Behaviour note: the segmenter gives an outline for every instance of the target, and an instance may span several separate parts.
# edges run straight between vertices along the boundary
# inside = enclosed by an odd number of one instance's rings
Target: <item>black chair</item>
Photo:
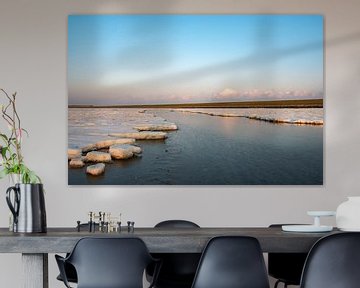
[[[151,257],[145,244],[141,239],[137,238],[83,238],[78,241],[70,255],[66,259],[56,254],[55,256],[60,272],[61,276],[66,287],[70,287],[65,270],[65,263],[70,263],[76,270],[78,283],[77,288],[91,288],[95,287],[108,288],[143,288],[143,275],[145,268],[156,260]],[[156,277],[160,265],[156,265],[154,281]],[[153,282],[150,286],[153,287]]]
[[[67,277],[68,282],[75,283],[77,283],[77,274],[75,269],[74,266],[69,263],[65,262],[64,265],[65,269],[65,273]],[[80,225],[80,229],[89,229],[89,225],[88,223],[84,223]],[[56,279],[63,282],[63,278],[62,278],[61,274],[59,274]],[[95,223],[95,229],[98,229],[99,225],[98,223]],[[66,256],[67,258],[69,255],[69,253],[67,253]]]
[[[155,288],[190,288],[192,284],[201,255],[202,254],[190,253],[156,253],[158,254],[151,254],[158,259],[161,259],[162,263],[162,266],[155,284]],[[167,220],[159,223],[155,225],[155,228],[161,229],[164,228],[200,228],[198,225],[190,221],[184,220]],[[150,266],[147,270],[147,278],[150,282],[153,275],[153,267]]]
[[[260,245],[256,238],[244,236],[221,236],[210,239],[202,255],[192,288],[269,288],[269,285],[266,268]]]
[[[193,222],[186,220],[167,220],[160,222],[153,227],[157,228],[200,228],[200,226]]]
[[[75,283],[77,283],[77,274],[75,269],[73,265],[67,262],[64,262],[64,272],[66,276],[68,282]],[[64,282],[63,278],[60,273],[56,278],[58,280]],[[69,254],[67,254],[66,256],[67,258]]]
[[[343,233],[335,234],[321,238],[312,248],[306,261],[301,281],[301,288],[356,288],[360,287],[360,233],[356,232],[351,232],[347,233]]]
[[[277,288],[280,283],[283,283],[285,288],[289,285],[300,285],[301,276],[306,258],[308,253],[268,253],[268,274],[277,280],[273,288]],[[268,227],[273,228],[279,228],[283,225],[289,225],[287,224],[273,224]]]

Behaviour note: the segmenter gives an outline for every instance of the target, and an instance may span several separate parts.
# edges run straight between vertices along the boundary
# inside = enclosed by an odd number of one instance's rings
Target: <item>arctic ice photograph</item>
[[[323,16],[319,15],[161,15],[69,15],[68,20],[68,185],[323,185],[323,131],[324,121]]]

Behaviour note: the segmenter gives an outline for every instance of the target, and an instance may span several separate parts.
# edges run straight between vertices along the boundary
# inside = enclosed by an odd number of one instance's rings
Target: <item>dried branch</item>
[[[7,105],[1,105],[2,117],[8,125],[10,130],[10,136],[5,135],[8,133],[0,133],[0,140],[6,145],[2,145],[0,151],[2,157],[2,161],[0,165],[4,168],[0,172],[0,178],[2,178],[9,174],[13,173],[17,174],[21,174],[23,183],[41,183],[40,178],[23,163],[23,158],[21,150],[21,146],[22,134],[24,130],[27,134],[26,130],[21,127],[21,121],[20,117],[16,108],[16,97],[17,93],[14,93],[10,96],[5,90],[0,88],[0,92],[2,92],[5,96],[7,101]]]

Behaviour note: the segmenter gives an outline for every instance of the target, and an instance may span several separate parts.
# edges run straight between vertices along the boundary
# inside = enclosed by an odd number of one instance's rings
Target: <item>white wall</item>
[[[24,145],[24,153],[28,164],[42,177],[47,192],[46,197],[48,226],[73,226],[78,219],[85,220],[88,210],[104,210],[123,213],[125,219],[135,220],[137,226],[151,226],[165,218],[185,218],[196,221],[202,226],[265,226],[277,222],[303,222],[312,221],[306,215],[307,210],[322,209],[333,209],[349,195],[360,195],[359,183],[360,143],[360,18],[358,14],[360,4],[359,0],[314,0],[310,1],[296,0],[254,0],[250,1],[240,0],[144,0],[138,1],[80,0],[0,0],[0,86],[9,91],[18,91],[19,108],[24,126],[30,131],[30,137]],[[67,186],[67,85],[66,81],[67,43],[67,15],[76,13],[288,13],[319,13],[325,15],[326,40],[325,146],[325,185],[320,187],[288,186],[283,187],[249,186],[194,187],[190,186],[72,187]],[[0,259],[0,271],[1,287],[20,287],[20,256],[1,254]],[[8,211],[5,201],[5,189],[9,184],[3,179],[0,183],[3,196],[0,206],[0,227],[8,224]],[[56,273],[54,258],[50,256],[50,287],[63,287],[54,280]]]

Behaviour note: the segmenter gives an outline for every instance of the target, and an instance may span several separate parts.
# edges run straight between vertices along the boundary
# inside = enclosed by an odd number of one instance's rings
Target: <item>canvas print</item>
[[[323,100],[324,96],[323,81],[323,17],[319,15],[70,15],[68,22],[68,185],[323,185],[323,129],[324,121]]]

